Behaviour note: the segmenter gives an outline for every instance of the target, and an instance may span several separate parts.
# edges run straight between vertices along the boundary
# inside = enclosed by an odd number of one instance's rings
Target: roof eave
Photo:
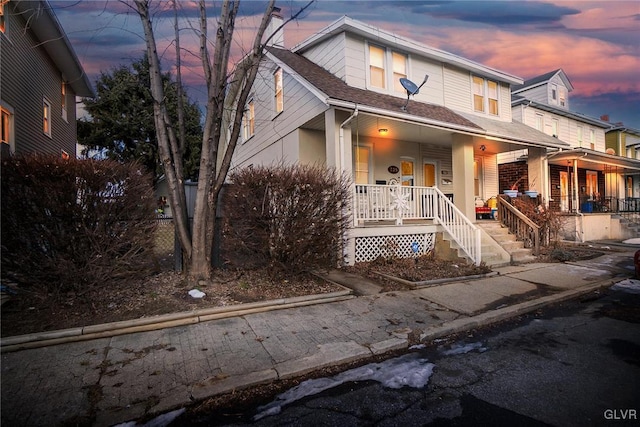
[[[77,57],[73,48],[50,6],[44,1],[31,2],[25,1],[15,2],[15,7],[18,12],[27,13],[32,9],[35,3],[43,13],[39,14],[31,26],[30,29],[39,41],[44,49],[60,71],[77,96],[86,97],[95,97],[95,93],[86,73]]]

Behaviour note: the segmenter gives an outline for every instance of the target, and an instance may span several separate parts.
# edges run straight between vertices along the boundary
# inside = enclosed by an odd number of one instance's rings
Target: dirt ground
[[[311,274],[293,275],[276,275],[267,270],[217,270],[213,281],[200,281],[197,286],[190,285],[184,276],[179,273],[169,271],[154,275],[145,280],[118,285],[111,285],[107,281],[103,287],[83,294],[70,293],[55,297],[41,290],[18,286],[17,293],[1,305],[1,333],[3,337],[133,319],[190,310],[226,306],[272,299],[327,293],[344,289]],[[427,280],[483,274],[491,271],[489,267],[435,259],[429,255],[415,259],[382,259],[345,268],[350,271],[368,277],[383,286],[383,291],[405,290],[412,287],[385,278],[377,273],[382,273],[411,281]],[[555,251],[549,250],[539,256],[541,261],[546,262],[576,260],[597,256],[602,253],[588,248],[576,246]],[[196,288],[207,295],[199,299],[191,297],[188,292]]]

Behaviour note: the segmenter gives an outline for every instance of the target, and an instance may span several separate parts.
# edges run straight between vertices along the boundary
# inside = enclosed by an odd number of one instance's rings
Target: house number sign
[[[392,174],[395,174],[399,172],[399,168],[396,166],[389,166],[388,168],[388,172]]]

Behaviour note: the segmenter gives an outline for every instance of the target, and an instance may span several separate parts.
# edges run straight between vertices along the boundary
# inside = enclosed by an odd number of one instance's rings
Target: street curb
[[[411,281],[376,271],[374,273],[393,281],[410,286],[414,289],[419,289],[433,286],[455,282],[463,282],[471,280],[479,279],[496,276],[501,273],[494,271],[488,273],[464,276],[437,279],[421,281]]]
[[[474,316],[461,318],[450,321],[445,324],[433,327],[426,330],[420,335],[420,341],[424,342],[443,337],[444,336],[463,332],[473,328],[486,326],[506,320],[519,315],[525,314],[546,306],[576,298],[602,288],[606,288],[617,282],[615,278],[610,278],[574,289],[568,290],[510,306],[485,312]]]
[[[228,379],[222,382],[217,381],[199,390],[192,395],[199,401],[245,389],[271,381],[295,378],[307,374],[322,367],[337,366],[352,362],[369,359],[373,356],[379,356],[400,351],[407,351],[412,344],[407,338],[395,337],[381,342],[371,343],[368,347],[354,346],[350,354],[324,361],[315,360],[311,363],[302,363],[305,359],[294,361],[298,369],[282,370],[283,366],[273,368],[259,373],[251,373]],[[602,288],[606,288],[617,282],[615,278],[610,278],[581,287],[561,292],[511,306],[485,312],[472,317],[464,317],[429,328],[420,335],[420,342],[424,343],[446,336],[463,332],[476,328],[486,326],[528,313],[549,305],[573,299]],[[164,405],[153,408],[150,414],[159,414],[178,407],[193,404],[192,400],[180,405]]]
[[[120,335],[199,323],[212,320],[296,307],[340,301],[354,298],[353,291],[337,283],[343,290],[329,293],[287,298],[237,305],[196,310],[188,312],[173,313],[144,318],[80,327],[0,338],[0,353],[11,352],[53,345],[102,338],[107,338]]]

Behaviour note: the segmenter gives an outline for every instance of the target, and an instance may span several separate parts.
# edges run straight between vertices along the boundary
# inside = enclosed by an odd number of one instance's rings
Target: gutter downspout
[[[339,140],[340,160],[339,164],[340,168],[340,173],[343,173],[344,169],[344,127],[354,118],[358,115],[358,108],[357,103],[353,112],[350,117],[349,117],[340,125],[339,130]]]

